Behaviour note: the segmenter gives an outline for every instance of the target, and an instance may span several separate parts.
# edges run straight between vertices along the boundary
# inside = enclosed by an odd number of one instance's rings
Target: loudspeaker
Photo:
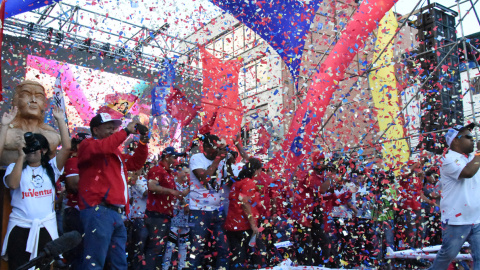
[[[462,94],[459,67],[459,58],[456,46],[457,39],[455,27],[455,23],[456,12],[438,4],[434,3],[422,9],[421,14],[417,15],[417,20],[414,25],[417,26],[418,32],[416,36],[419,43],[419,55],[420,65],[426,78],[431,75],[427,82],[424,81],[424,87],[420,90],[426,98],[421,106],[424,113],[421,118],[421,131],[428,132],[441,129],[446,129],[457,124],[463,124],[463,103],[461,97]],[[425,146],[433,144],[424,142]]]

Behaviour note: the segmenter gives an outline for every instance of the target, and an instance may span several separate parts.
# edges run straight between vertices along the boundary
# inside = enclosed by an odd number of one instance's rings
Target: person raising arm
[[[55,212],[53,207],[55,199],[55,183],[62,173],[63,168],[71,147],[70,140],[63,116],[63,111],[58,108],[54,108],[54,116],[58,123],[62,141],[62,148],[56,157],[52,158],[49,141],[41,134],[28,132],[24,135],[26,143],[22,142],[18,150],[18,156],[16,162],[9,165],[5,173],[4,184],[10,189],[12,210],[9,219],[6,236],[3,245],[2,256],[7,255],[9,260],[9,269],[16,269],[21,265],[36,257],[39,250],[43,250],[46,243],[58,238],[58,233]]]
[[[14,119],[16,115],[18,110],[16,106],[9,112],[5,112],[2,117],[0,133],[0,158],[2,155],[7,135],[8,127],[10,124]]]

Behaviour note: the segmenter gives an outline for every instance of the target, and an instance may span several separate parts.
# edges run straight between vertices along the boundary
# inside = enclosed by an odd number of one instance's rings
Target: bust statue
[[[45,111],[47,105],[47,101],[44,87],[39,83],[34,81],[26,80],[16,86],[13,98],[13,103],[12,105],[18,108],[18,112],[13,120],[8,126],[3,152],[0,159],[0,165],[5,166],[15,162],[17,160],[18,154],[19,142],[24,141],[23,135],[27,132],[40,133],[46,137],[50,145],[50,149],[54,155],[57,147],[60,143],[60,135],[56,132],[54,128],[44,123]]]

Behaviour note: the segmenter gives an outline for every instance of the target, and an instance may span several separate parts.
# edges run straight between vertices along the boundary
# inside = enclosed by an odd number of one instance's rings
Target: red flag
[[[240,131],[243,115],[243,107],[240,100],[238,92],[238,81],[240,69],[244,65],[238,60],[221,60],[216,58],[204,48],[200,46],[200,51],[202,55],[203,75],[202,110],[205,114],[201,121],[204,123],[210,120],[215,112],[217,115],[215,123],[213,124],[211,133],[217,135],[222,138],[226,138],[228,144],[233,143],[232,139]]]
[[[0,7],[0,51],[2,50],[3,38],[3,31],[5,12],[5,4],[6,0],[1,0]],[[2,94],[3,91],[2,76],[0,75],[0,101],[4,100],[3,99]],[[0,73],[1,75],[2,74],[2,70],[1,61],[0,62]]]
[[[258,132],[259,132],[259,138],[257,144],[257,145],[260,149],[255,153],[257,154],[267,154],[270,146],[270,142],[271,136],[265,128],[266,127],[261,126]]]
[[[166,98],[167,110],[173,118],[177,119],[181,123],[181,127],[187,126],[193,120],[197,113],[197,109],[195,107],[185,96],[181,91],[175,88]]]

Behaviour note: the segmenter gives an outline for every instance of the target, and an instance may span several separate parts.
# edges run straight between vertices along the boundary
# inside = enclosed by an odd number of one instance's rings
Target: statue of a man
[[[56,153],[56,149],[60,142],[60,135],[56,132],[54,128],[44,123],[45,112],[47,105],[47,101],[44,87],[39,83],[34,81],[26,80],[16,86],[13,98],[13,106],[18,107],[18,112],[8,128],[4,148],[0,160],[0,165],[5,166],[16,161],[18,153],[19,142],[24,141],[23,135],[27,132],[40,133],[45,136],[49,143],[52,153]]]

